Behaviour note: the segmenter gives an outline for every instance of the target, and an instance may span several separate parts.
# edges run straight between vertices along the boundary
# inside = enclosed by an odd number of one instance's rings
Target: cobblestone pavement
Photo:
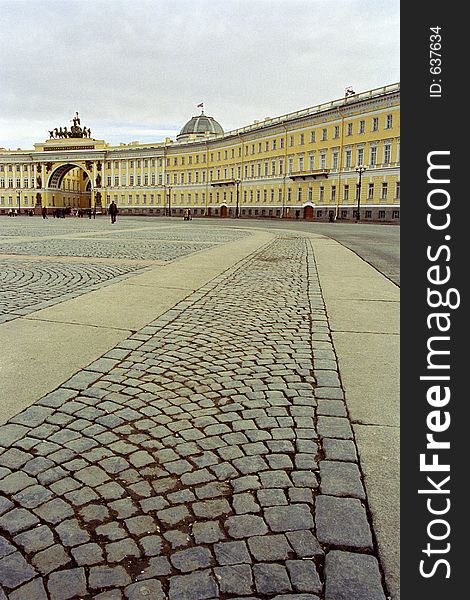
[[[0,323],[14,319],[58,303],[78,296],[108,284],[116,282],[133,274],[145,267],[140,266],[126,265],[88,264],[13,260],[0,260]]]
[[[186,600],[220,599],[351,600],[385,600],[367,504],[313,257],[308,240],[286,234],[204,286],[0,428],[0,585],[7,600],[119,599]]]
[[[0,323],[5,322],[88,292],[131,275],[146,267],[131,261],[169,261],[225,243],[242,239],[251,233],[240,230],[211,230],[195,226],[188,230],[173,225],[170,231],[161,230],[166,224],[150,224],[140,220],[136,226],[132,220],[123,221],[124,230],[113,231],[107,220],[72,219],[67,221],[67,227],[36,219],[30,221],[23,219],[21,228],[4,219],[2,223],[1,236],[8,236],[8,241],[0,245],[0,254],[21,255],[28,257],[58,257],[58,262],[0,259]],[[73,257],[108,259],[122,259],[131,264],[82,263],[60,262],[59,257]],[[43,236],[47,239],[15,242],[15,238],[34,237]],[[78,235],[86,233],[88,237],[66,238],[53,238],[49,236]],[[89,238],[90,232],[104,237],[98,238]]]

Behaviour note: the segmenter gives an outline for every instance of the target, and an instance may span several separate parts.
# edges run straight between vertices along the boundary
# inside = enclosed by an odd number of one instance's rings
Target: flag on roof
[[[201,107],[199,108],[203,108],[204,104],[202,103],[201,103],[197,105],[198,108]]]

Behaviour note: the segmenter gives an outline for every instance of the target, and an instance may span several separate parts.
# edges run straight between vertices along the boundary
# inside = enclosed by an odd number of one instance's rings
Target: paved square
[[[274,232],[268,241],[193,292],[0,427],[0,587],[7,598],[167,598],[171,600],[225,598],[344,598],[385,600],[367,504],[349,422],[311,243],[303,233]],[[87,224],[95,237],[40,239],[35,229],[35,242],[0,243],[0,254],[26,254],[29,259],[2,258],[2,308],[4,315],[20,317],[45,302],[57,302],[151,268],[152,260],[174,260],[190,253],[197,271],[199,251],[247,239],[251,231],[200,224],[182,230],[180,222],[166,228],[139,225],[134,237],[130,220],[123,220],[123,231],[110,233],[103,219]],[[90,257],[82,262],[35,260],[36,256]],[[94,258],[126,258],[126,264],[94,262]],[[78,235],[82,220],[70,220],[70,234]],[[5,236],[26,237],[17,223]],[[356,575],[348,578],[341,565],[353,565]]]

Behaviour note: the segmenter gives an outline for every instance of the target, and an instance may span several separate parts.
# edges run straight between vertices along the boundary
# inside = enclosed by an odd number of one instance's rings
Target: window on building
[[[384,164],[390,164],[391,156],[391,145],[389,144],[385,144],[384,147]]]
[[[365,120],[360,120],[359,123],[359,134],[364,134],[365,132]]]
[[[368,199],[371,200],[373,199],[374,195],[374,183],[369,183],[368,186]]]
[[[370,166],[375,166],[377,163],[377,148],[376,146],[372,146],[370,149],[370,158],[369,162]]]
[[[345,155],[345,167],[347,168],[351,168],[352,160],[352,151],[350,150],[346,150]]]
[[[279,175],[283,175],[283,161],[281,158],[279,161]]]
[[[114,184],[115,186],[119,186],[119,176],[115,176],[114,179]]]
[[[299,171],[303,171],[304,167],[304,159],[303,155],[301,156],[299,156],[298,161],[299,167]]]
[[[352,136],[353,132],[353,123],[348,123],[347,126],[347,136]]]
[[[272,150],[276,150],[277,142],[276,138],[275,140],[274,138],[272,141]]]
[[[328,129],[324,128],[322,130],[322,141],[326,141],[327,139],[327,130]]]
[[[398,200],[400,197],[400,182],[396,182],[395,196]]]
[[[301,133],[300,136],[300,142],[299,140],[300,145],[304,145],[304,133]]]
[[[332,168],[333,170],[337,170],[338,168],[338,160],[339,156],[338,151],[334,151],[332,154]]]
[[[385,219],[385,210],[379,210],[378,213],[378,218],[381,219]]]
[[[311,154],[309,156],[309,170],[312,171],[314,170],[314,156],[315,155]]]
[[[372,120],[372,131],[378,131],[379,121],[378,117],[374,117]]]
[[[393,126],[393,115],[387,115],[386,120],[386,129],[391,129]]]
[[[288,162],[288,174],[291,174],[293,171],[293,157],[289,157]]]
[[[294,136],[292,136],[294,135],[290,136],[290,145],[291,147],[294,146]]]
[[[107,186],[110,187],[111,187],[111,181],[112,183],[111,176],[107,176]],[[133,176],[131,176],[131,180],[133,183]]]
[[[366,219],[370,219],[372,216],[372,211],[370,210],[366,210],[365,213],[365,217]]]
[[[325,189],[324,186],[320,186],[319,191],[319,200],[320,202],[324,202],[324,193]]]
[[[302,201],[302,189],[299,185],[297,192],[297,201],[300,202]]]
[[[346,210],[341,210],[341,217],[342,219],[346,219],[348,214],[348,211]]]
[[[336,187],[334,184],[331,188],[331,200],[334,201],[336,200]]]
[[[364,163],[364,149],[362,148],[358,148],[357,151],[357,164],[358,166],[362,166]]]
[[[284,138],[280,138],[280,148],[283,149],[284,147]]]
[[[349,185],[345,185],[344,188],[344,195],[343,197],[344,201],[348,201],[349,197]]]
[[[396,210],[392,211],[392,218],[394,219],[398,219],[400,215],[400,214],[399,210]]]
[[[315,141],[315,131],[311,131],[310,134],[310,143],[314,143]]]
[[[326,167],[326,152],[322,151],[320,155],[320,167],[321,169],[325,169]]]
[[[381,198],[382,200],[386,200],[387,199],[388,189],[388,185],[385,181],[383,184],[382,182],[382,193]]]

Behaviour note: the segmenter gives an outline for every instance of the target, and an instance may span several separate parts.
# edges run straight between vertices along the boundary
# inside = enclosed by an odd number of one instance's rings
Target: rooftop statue
[[[91,130],[84,127],[82,128],[80,124],[80,118],[78,112],[76,112],[76,116],[71,120],[73,124],[68,131],[66,125],[64,128],[60,127],[59,130],[57,127],[49,131],[50,139],[77,138],[91,138]]]

